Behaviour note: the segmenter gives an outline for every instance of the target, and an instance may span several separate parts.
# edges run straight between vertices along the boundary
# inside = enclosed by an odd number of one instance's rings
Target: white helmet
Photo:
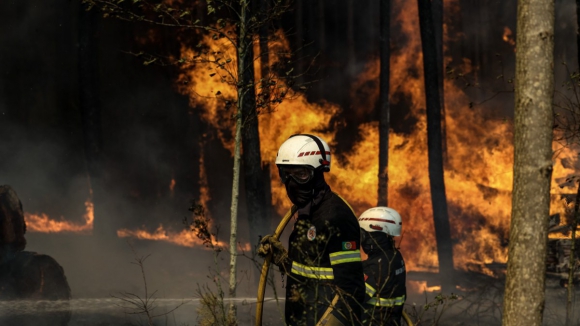
[[[392,236],[400,236],[402,225],[401,215],[395,210],[391,208],[379,206],[377,207],[371,208],[362,213],[358,220],[361,228],[368,232],[383,232]]]
[[[330,154],[330,149],[327,143],[322,139],[320,137],[307,134],[298,134],[292,136],[280,146],[276,159],[276,165],[308,165],[315,169],[322,166],[323,171],[327,172],[330,171],[330,163],[331,159]]]

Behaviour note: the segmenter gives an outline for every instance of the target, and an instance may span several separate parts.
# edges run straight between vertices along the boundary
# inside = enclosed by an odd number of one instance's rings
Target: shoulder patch
[[[344,241],[346,242],[342,242],[342,250],[356,250],[356,242],[354,241]]]

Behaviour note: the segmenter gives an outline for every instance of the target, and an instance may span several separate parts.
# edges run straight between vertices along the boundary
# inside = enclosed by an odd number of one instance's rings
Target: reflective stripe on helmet
[[[397,223],[393,220],[384,219],[378,218],[360,218],[359,221],[376,221],[390,223],[395,224]],[[402,225],[402,222],[400,222],[398,223]]]
[[[356,262],[361,261],[360,250],[352,250],[350,251],[346,251],[334,252],[329,254],[330,258],[331,265],[342,264],[340,263]]]
[[[295,274],[310,278],[319,279],[334,279],[333,271],[332,268],[322,267],[316,267],[304,265],[296,262],[292,262],[291,273]]]

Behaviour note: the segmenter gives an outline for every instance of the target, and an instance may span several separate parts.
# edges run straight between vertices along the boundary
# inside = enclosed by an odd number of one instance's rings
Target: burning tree
[[[270,110],[290,92],[289,83],[277,83],[274,74],[280,72],[283,66],[276,66],[269,69],[270,75],[262,75],[259,82],[256,81],[254,67],[256,60],[254,49],[259,34],[266,35],[263,29],[289,9],[285,1],[277,0],[270,1],[262,0],[259,6],[253,6],[256,2],[244,0],[231,0],[196,2],[192,4],[169,1],[152,2],[141,0],[134,0],[130,3],[122,0],[82,0],[89,8],[98,7],[105,17],[112,17],[127,21],[148,23],[153,25],[173,28],[180,33],[195,32],[194,37],[200,41],[193,51],[182,51],[180,55],[165,57],[143,53],[134,54],[143,59],[146,65],[153,63],[165,65],[175,65],[183,69],[206,64],[212,72],[208,76],[222,80],[223,88],[214,93],[214,99],[223,103],[224,113],[230,113],[235,123],[233,157],[234,156],[231,204],[230,249],[230,269],[229,294],[231,298],[236,296],[237,225],[240,169],[242,160],[242,145],[244,150],[243,157],[249,224],[253,226],[250,230],[251,238],[256,241],[267,225],[265,185],[261,164],[260,143],[257,114]],[[232,301],[230,308],[230,316],[235,318],[236,308]],[[291,79],[291,70],[284,75]],[[260,53],[259,56],[268,56],[268,53]]]
[[[515,106],[514,167],[514,176],[508,264],[504,302],[503,325],[541,325],[543,314],[545,281],[547,233],[550,201],[550,184],[553,166],[552,159],[552,99],[553,93],[554,5],[553,1],[539,0],[518,0]]]

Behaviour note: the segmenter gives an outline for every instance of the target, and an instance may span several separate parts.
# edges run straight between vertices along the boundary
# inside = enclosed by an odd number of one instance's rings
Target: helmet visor
[[[294,179],[297,183],[301,184],[305,184],[309,182],[312,178],[314,173],[313,169],[305,166],[279,166],[279,173],[283,183],[286,184],[290,178]]]

